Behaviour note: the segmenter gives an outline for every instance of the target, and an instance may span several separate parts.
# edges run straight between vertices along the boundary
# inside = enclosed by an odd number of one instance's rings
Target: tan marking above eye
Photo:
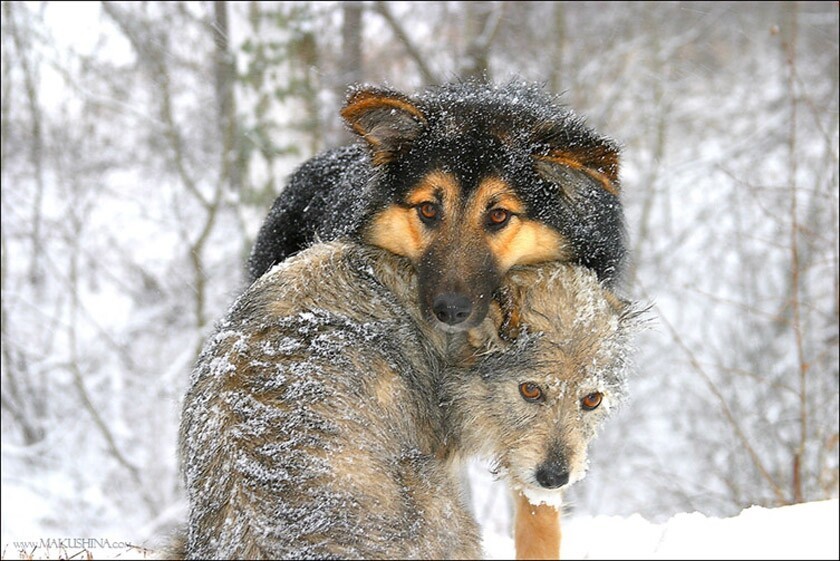
[[[458,199],[460,195],[460,188],[456,179],[451,174],[438,170],[431,172],[421,179],[414,188],[410,190],[405,199],[406,204],[410,206],[416,206],[428,202],[437,202],[443,204],[446,209],[455,203]]]
[[[564,237],[552,228],[538,221],[529,219],[526,215],[526,207],[510,184],[498,177],[491,177],[483,180],[470,200],[468,214],[470,223],[483,230],[490,250],[499,266],[500,271],[504,272],[513,266],[568,259],[571,255],[569,246]],[[497,229],[486,229],[490,218],[487,214],[498,208],[508,212],[507,223]]]
[[[506,182],[499,178],[492,177],[483,180],[470,198],[470,202],[469,206],[471,215],[478,218],[487,211],[496,207],[502,208],[513,214],[523,214],[525,210],[524,204],[516,194],[512,187]]]
[[[414,263],[418,263],[422,255],[427,249],[432,237],[428,235],[429,229],[420,216],[420,205],[428,204],[437,205],[437,211],[445,216],[451,214],[460,194],[460,188],[456,179],[450,174],[436,169],[423,177],[407,195],[401,205],[391,204],[377,214],[363,233],[363,237],[367,243],[390,251],[395,254],[407,257]]]
[[[402,205],[389,205],[374,217],[364,234],[365,240],[369,243],[410,259],[416,264],[432,242],[446,236],[462,240],[483,240],[502,273],[514,266],[569,259],[571,255],[570,246],[562,235],[544,223],[526,217],[524,204],[507,183],[497,178],[484,179],[469,200],[465,209],[461,205],[461,189],[453,175],[436,169],[422,178],[405,198]],[[437,218],[446,217],[445,229],[436,234],[421,214],[424,203],[437,204]],[[488,228],[489,213],[498,208],[508,212],[507,220],[499,229]],[[431,212],[427,212],[427,219],[432,221]]]

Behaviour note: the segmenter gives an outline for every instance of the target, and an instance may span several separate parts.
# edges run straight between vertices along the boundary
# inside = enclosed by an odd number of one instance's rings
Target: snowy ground
[[[752,507],[731,518],[709,518],[699,513],[679,513],[663,524],[652,524],[637,514],[627,518],[602,516],[573,518],[564,521],[561,557],[568,559],[840,559],[840,535],[838,531],[838,499],[771,509]],[[485,533],[485,550],[489,559],[512,559],[514,551],[512,539],[497,534]]]
[[[840,559],[838,508],[837,499],[771,509],[753,507],[732,518],[710,518],[698,513],[681,513],[662,524],[654,524],[637,515],[626,517],[567,517],[563,523],[562,559]],[[153,551],[103,538],[88,539],[87,543],[78,542],[83,538],[38,537],[14,538],[3,536],[2,559],[131,559],[152,557]],[[489,527],[484,534],[486,555],[490,559],[512,559],[514,555],[513,540]]]

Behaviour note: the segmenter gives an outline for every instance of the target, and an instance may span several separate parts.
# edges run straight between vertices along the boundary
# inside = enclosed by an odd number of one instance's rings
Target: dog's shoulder
[[[405,260],[384,250],[366,245],[345,238],[329,242],[317,243],[276,265],[251,285],[232,307],[230,318],[282,317],[316,309],[342,314],[357,321],[379,318],[406,316],[405,308],[412,305],[416,291],[415,272]]]

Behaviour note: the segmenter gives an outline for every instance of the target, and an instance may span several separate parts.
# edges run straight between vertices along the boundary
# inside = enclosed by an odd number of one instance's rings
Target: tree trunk
[[[466,48],[459,72],[461,79],[484,78],[491,79],[491,74],[489,68],[490,49],[501,19],[501,11],[504,5],[499,3],[495,9],[493,4],[489,2],[464,2],[465,11],[464,34],[466,41]]]
[[[222,155],[222,179],[233,192],[240,192],[242,187],[242,163],[239,154],[238,130],[236,118],[236,107],[234,94],[235,72],[234,56],[230,51],[230,44],[228,18],[228,8],[226,0],[217,0],[213,2],[214,14],[214,21],[212,26],[215,49],[214,71],[218,121],[221,139]]]

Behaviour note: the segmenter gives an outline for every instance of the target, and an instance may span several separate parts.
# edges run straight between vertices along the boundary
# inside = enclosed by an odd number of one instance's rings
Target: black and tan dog
[[[537,86],[513,82],[500,88],[480,81],[433,88],[412,97],[388,89],[362,88],[350,93],[341,116],[366,143],[331,150],[310,160],[297,170],[274,204],[259,234],[248,265],[252,282],[275,264],[318,240],[326,240],[348,236],[408,258],[418,272],[421,309],[429,322],[447,331],[467,330],[483,321],[494,292],[511,266],[559,260],[584,265],[609,285],[620,277],[625,255],[624,222],[618,194],[619,153],[616,143],[596,133]]]
[[[262,276],[238,300],[207,343],[196,366],[183,406],[180,446],[190,510],[187,537],[180,554],[195,559],[238,558],[261,559],[480,559],[480,532],[461,493],[457,467],[472,456],[491,458],[512,487],[540,500],[584,476],[588,446],[610,409],[624,397],[628,342],[635,321],[632,307],[611,295],[588,269],[559,263],[516,269],[506,276],[499,300],[479,327],[452,336],[431,327],[419,312],[416,272],[407,260],[368,245],[335,242],[313,246]],[[531,544],[530,554],[544,555],[547,549]]]

